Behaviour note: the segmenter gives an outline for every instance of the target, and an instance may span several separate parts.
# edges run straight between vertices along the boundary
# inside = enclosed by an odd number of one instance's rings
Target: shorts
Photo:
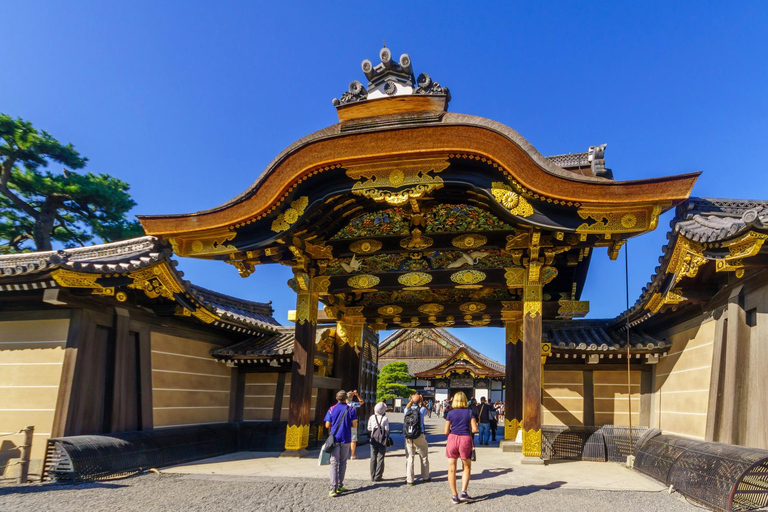
[[[358,442],[358,433],[357,429],[352,429],[351,436],[351,442]]]
[[[472,436],[449,434],[446,446],[446,457],[452,459],[457,459],[468,460],[471,458],[471,454],[473,447],[473,443]]]

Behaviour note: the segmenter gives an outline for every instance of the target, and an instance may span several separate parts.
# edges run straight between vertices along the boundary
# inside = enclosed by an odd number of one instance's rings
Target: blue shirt
[[[358,420],[355,407],[348,407],[346,403],[338,403],[331,407],[325,416],[324,421],[331,423],[331,431],[338,443],[351,443],[351,436],[352,420]],[[340,420],[345,410],[348,410],[346,416]]]
[[[475,416],[474,412],[468,408],[459,408],[457,409],[452,409],[446,414],[446,419],[450,424],[450,433],[456,435],[471,436],[471,421]]]
[[[416,406],[412,406],[409,408],[407,408],[403,411],[405,415],[411,409],[418,409],[420,414],[421,420],[421,429],[423,434],[426,435],[426,432],[424,420],[428,413],[426,407],[421,407],[420,409]]]

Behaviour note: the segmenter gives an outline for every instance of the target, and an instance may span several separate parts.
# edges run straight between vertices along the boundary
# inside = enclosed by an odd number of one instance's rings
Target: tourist
[[[489,445],[491,414],[492,409],[491,405],[487,403],[486,398],[483,396],[477,410],[477,415],[479,423],[479,443],[481,446],[485,445]]]
[[[347,463],[350,453],[350,445],[353,429],[357,430],[358,422],[355,408],[347,405],[347,394],[344,390],[336,393],[337,403],[329,409],[324,418],[326,428],[330,430],[330,435],[334,436],[336,443],[330,455],[330,478],[331,490],[328,495],[334,498],[345,491],[344,480]]]
[[[451,409],[446,418],[445,433],[448,437],[446,447],[446,456],[449,460],[448,473],[448,480],[452,495],[452,504],[459,504],[461,500],[472,500],[467,491],[471,474],[471,458],[473,447],[473,436],[478,430],[477,421],[473,412],[468,406],[466,396],[463,392],[459,392],[454,395]],[[459,497],[456,484],[457,461],[460,457],[463,467],[462,484],[462,491]]]
[[[422,404],[423,398],[418,394],[413,394],[404,410],[403,429],[407,457],[406,464],[406,482],[408,486],[414,486],[414,470],[415,456],[418,455],[421,462],[421,472],[423,482],[430,482],[429,471],[428,448],[424,419],[427,414],[427,409]]]
[[[490,412],[490,431],[493,444],[497,441],[496,437],[497,433],[499,414],[498,413],[499,402],[496,402]]]
[[[368,419],[368,430],[370,433],[370,442],[371,454],[370,467],[371,479],[374,483],[383,479],[385,453],[390,433],[389,426],[389,421],[386,415],[387,406],[385,402],[378,402],[374,408],[374,414]]]
[[[359,395],[357,390],[354,390],[347,393],[347,400],[348,406],[354,408],[356,413],[361,406],[365,403],[363,399]],[[357,459],[356,454],[356,449],[358,442],[358,428],[353,428],[351,436],[351,454],[350,458],[354,460]]]

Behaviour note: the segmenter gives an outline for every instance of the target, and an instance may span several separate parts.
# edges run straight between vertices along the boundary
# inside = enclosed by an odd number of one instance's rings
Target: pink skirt
[[[468,460],[471,458],[471,454],[473,447],[473,443],[472,436],[468,435],[461,435],[449,434],[448,437],[446,447],[446,457],[452,459],[457,459]]]

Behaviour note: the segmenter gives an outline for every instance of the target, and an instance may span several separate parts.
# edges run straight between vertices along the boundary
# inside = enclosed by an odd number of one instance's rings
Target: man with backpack
[[[421,461],[421,472],[423,482],[430,482],[429,470],[428,449],[424,419],[428,413],[427,408],[422,405],[423,398],[418,394],[413,394],[404,410],[403,431],[407,456],[406,465],[406,482],[408,486],[413,486],[415,477],[414,470],[415,456],[418,455]]]
[[[347,461],[350,456],[350,448],[352,429],[357,429],[358,421],[355,408],[351,407],[347,404],[347,394],[344,390],[336,393],[337,403],[329,409],[324,419],[325,427],[330,430],[330,435],[334,437],[335,443],[330,454],[330,476],[331,490],[328,496],[335,497],[346,491],[344,483]]]

